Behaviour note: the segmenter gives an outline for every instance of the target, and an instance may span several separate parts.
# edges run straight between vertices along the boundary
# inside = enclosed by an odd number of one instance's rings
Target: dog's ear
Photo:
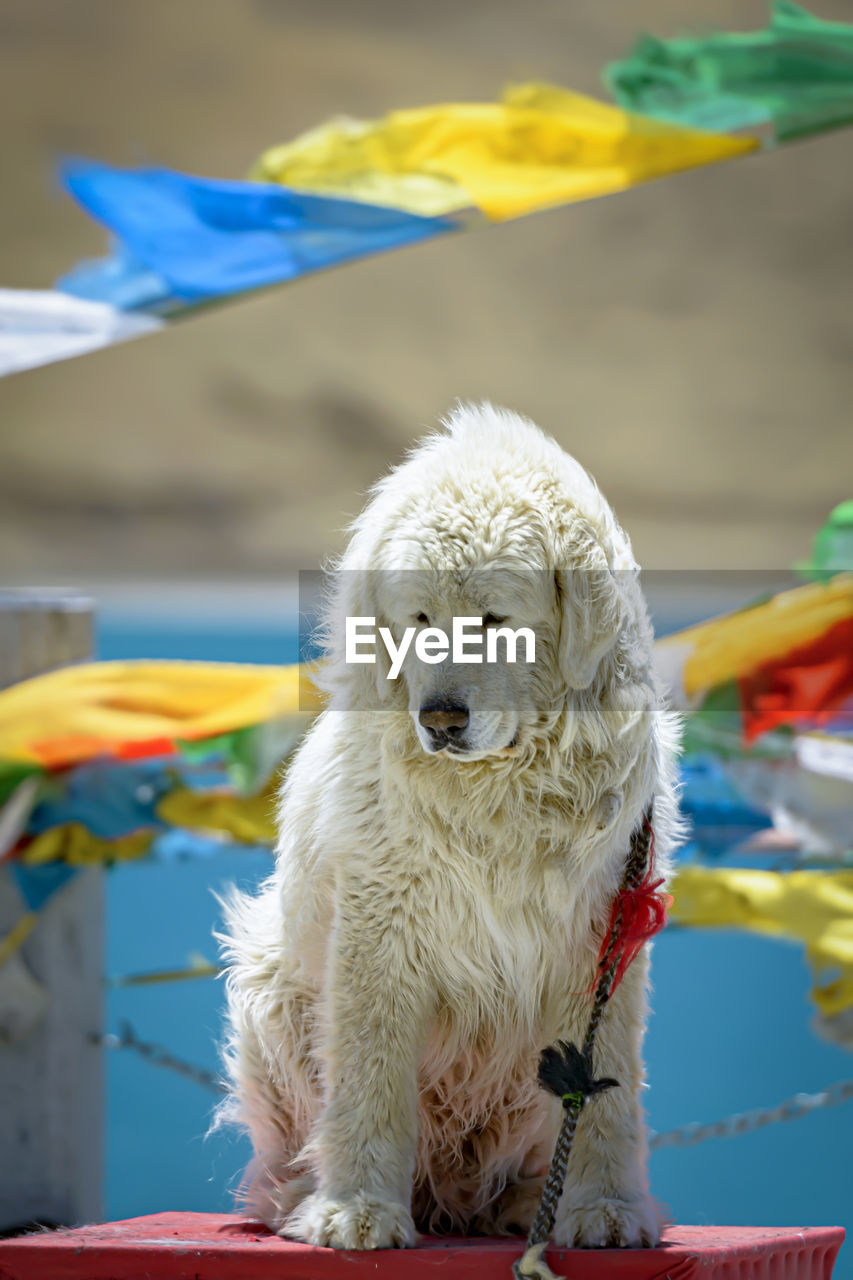
[[[578,520],[572,523],[570,550],[565,557],[566,567],[556,570],[556,586],[560,612],[559,665],[566,683],[574,690],[587,689],[592,682],[603,658],[612,649],[623,625],[624,609],[617,574],[610,569],[605,552],[592,529],[585,521]]]
[[[387,650],[379,637],[379,627],[387,625],[380,612],[377,580],[381,571],[352,567],[352,559],[345,557],[332,573],[324,621],[327,652],[331,662],[334,687],[342,693],[351,708],[369,706],[388,697],[394,682],[389,680],[390,662]],[[372,649],[366,645],[361,651],[375,656],[375,663],[346,662],[346,618],[374,619],[372,631],[377,641]]]

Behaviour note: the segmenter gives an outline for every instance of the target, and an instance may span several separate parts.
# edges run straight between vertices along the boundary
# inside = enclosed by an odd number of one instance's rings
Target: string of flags
[[[686,718],[682,805],[693,829],[673,885],[676,924],[749,928],[803,941],[815,974],[815,997],[826,1033],[853,1042],[853,571],[853,503],[841,503],[815,538],[812,560],[801,568],[811,581],[743,609],[671,635],[656,644],[656,666]],[[61,669],[0,691],[0,859],[12,867],[28,909],[15,931],[0,942],[0,963],[21,946],[45,904],[80,867],[148,857],[167,859],[211,856],[226,846],[269,850],[275,840],[275,795],[286,760],[321,705],[305,670],[293,666],[141,661],[96,663]]]
[[[246,181],[226,181],[156,168],[123,170],[85,159],[68,160],[60,169],[61,184],[82,209],[106,228],[114,242],[107,258],[74,266],[49,291],[0,289],[0,374],[21,371],[162,329],[201,308],[372,255],[586,199],[604,196],[690,168],[713,164],[853,122],[853,25],[823,21],[788,0],[775,0],[768,26],[761,31],[664,40],[644,36],[627,58],[604,69],[604,83],[616,101],[607,103],[554,86],[534,83],[512,86],[497,102],[441,104],[393,111],[379,120],[336,119],[260,154]]]

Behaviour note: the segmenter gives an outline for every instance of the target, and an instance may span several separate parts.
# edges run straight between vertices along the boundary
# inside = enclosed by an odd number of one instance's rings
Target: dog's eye
[[[483,626],[486,628],[500,625],[506,621],[506,617],[500,617],[492,613],[487,613],[483,619]]]
[[[428,617],[425,613],[421,612],[416,615],[416,621],[420,624],[427,626],[429,625],[429,621]]]

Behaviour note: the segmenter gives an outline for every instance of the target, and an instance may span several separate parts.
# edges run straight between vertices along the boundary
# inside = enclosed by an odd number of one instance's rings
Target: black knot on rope
[[[612,1078],[594,1079],[590,1052],[582,1052],[573,1044],[560,1040],[556,1046],[550,1046],[541,1052],[537,1075],[540,1086],[560,1098],[565,1108],[574,1107],[579,1110],[583,1106],[585,1099],[608,1089],[619,1086],[619,1082]]]

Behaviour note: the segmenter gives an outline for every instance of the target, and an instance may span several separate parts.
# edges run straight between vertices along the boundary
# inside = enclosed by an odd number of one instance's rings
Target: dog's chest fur
[[[611,890],[607,863],[593,876],[573,858],[569,847],[560,848],[535,831],[535,816],[531,814],[524,830],[503,826],[479,831],[463,824],[448,829],[439,815],[408,832],[401,846],[407,852],[397,868],[404,894],[411,885],[424,904],[420,959],[429,966],[439,1018],[449,1044],[458,1036],[468,1045],[482,1035],[509,1036],[515,1044],[541,1045],[566,1031],[567,1008],[591,983],[599,928]]]

